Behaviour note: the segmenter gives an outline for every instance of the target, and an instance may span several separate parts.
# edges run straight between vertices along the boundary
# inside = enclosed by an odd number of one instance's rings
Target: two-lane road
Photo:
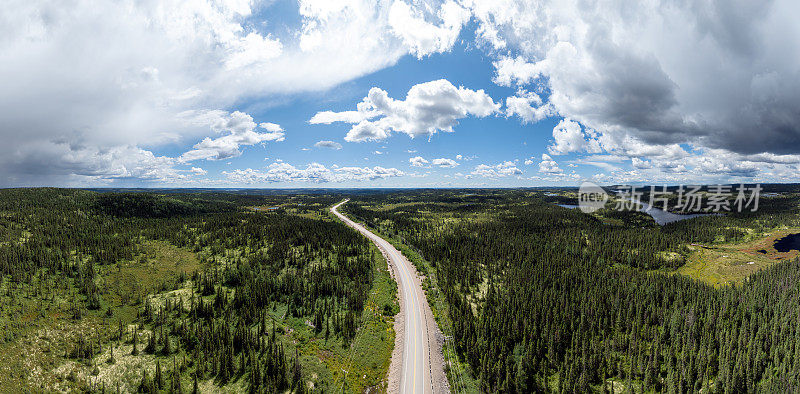
[[[417,393],[421,394],[433,392],[433,380],[431,376],[431,368],[429,334],[428,330],[430,325],[436,326],[428,310],[427,300],[418,280],[415,280],[414,271],[409,261],[395,248],[387,241],[371,232],[361,225],[355,222],[338,212],[337,208],[349,200],[345,200],[331,208],[331,212],[348,225],[359,231],[379,247],[396,270],[398,278],[399,291],[401,295],[405,322],[404,333],[404,340],[400,386],[400,393]]]

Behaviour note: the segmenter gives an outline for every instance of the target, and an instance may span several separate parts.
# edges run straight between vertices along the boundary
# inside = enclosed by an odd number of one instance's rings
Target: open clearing
[[[691,251],[687,258],[687,262],[677,272],[716,286],[728,284],[739,284],[748,276],[779,261],[798,257],[798,251],[792,251],[785,253],[781,253],[775,250],[773,245],[776,240],[787,235],[800,232],[799,228],[788,228],[770,232],[757,239],[739,243],[716,245],[709,246],[696,244],[687,246]]]

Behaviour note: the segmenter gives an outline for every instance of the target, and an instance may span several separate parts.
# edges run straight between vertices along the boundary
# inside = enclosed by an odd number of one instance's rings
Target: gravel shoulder
[[[408,318],[405,313],[407,300],[401,295],[405,294],[402,287],[404,282],[400,280],[400,268],[395,264],[403,264],[403,269],[410,273],[411,271],[413,291],[423,299],[420,303],[423,329],[426,333],[425,353],[427,353],[425,358],[428,362],[425,368],[428,381],[424,383],[424,391],[435,393],[449,393],[449,386],[444,370],[444,360],[442,352],[442,346],[444,338],[436,323],[431,309],[427,302],[422,286],[422,279],[413,264],[403,255],[386,242],[380,242],[373,240],[387,260],[393,278],[398,284],[400,311],[395,317],[394,325],[395,333],[395,346],[393,351],[387,378],[387,392],[392,393],[402,392],[403,361],[406,337],[405,320]],[[357,224],[346,218],[336,210],[343,203],[339,203],[330,210],[347,224],[356,229],[366,236],[369,234],[373,237],[378,237],[362,226]],[[399,260],[390,258],[385,247],[392,248],[391,255],[400,256]]]

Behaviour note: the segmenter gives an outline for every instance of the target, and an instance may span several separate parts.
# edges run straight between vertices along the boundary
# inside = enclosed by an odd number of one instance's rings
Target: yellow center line
[[[413,336],[413,368],[411,386],[412,386],[411,393],[418,393],[417,377],[417,373],[419,366],[419,342],[423,333],[422,329],[418,323],[422,318],[422,313],[418,301],[414,279],[410,267],[404,261],[402,256],[389,242],[367,230],[340,213],[336,209],[346,201],[336,205],[332,209],[336,215],[338,217],[357,229],[377,244],[383,247],[389,256],[396,264],[405,285],[405,289],[408,295],[408,304],[406,310],[408,316],[407,325],[407,333],[406,350],[409,346],[408,335]],[[419,332],[412,332],[414,327]],[[408,371],[404,371],[404,379]],[[422,388],[422,393],[424,393],[424,382]],[[401,390],[406,392],[406,387]],[[405,382],[405,386],[410,382]]]
[[[414,359],[413,382],[414,382],[413,391],[415,394],[417,391],[417,384],[418,356],[418,339],[419,333],[415,333],[414,338]],[[408,273],[409,281],[409,289],[411,292],[412,304],[414,307],[415,312],[414,315],[414,322],[416,328],[418,325],[418,307],[416,297],[416,293],[415,289],[413,285],[413,279],[411,276],[410,272]]]
[[[413,356],[413,368],[411,382],[405,383],[411,385],[411,393],[417,393],[416,380],[418,365],[418,346],[417,335],[412,330],[417,325],[415,324],[417,315],[413,312],[416,302],[414,289],[412,285],[412,278],[408,267],[403,262],[399,260],[394,252],[391,252],[392,256],[396,258],[396,262],[401,266],[403,281],[405,284],[405,290],[408,295],[408,304],[407,308],[408,322],[408,335],[412,337],[407,339],[412,340],[414,349]]]
[[[418,393],[417,376],[419,365],[419,339],[420,334],[418,325],[419,319],[419,312],[417,295],[410,269],[405,263],[401,263],[404,265],[404,269],[410,295],[410,306],[413,308],[410,314],[413,319],[412,321],[413,333],[413,344],[414,352],[413,356],[414,362],[412,377],[413,375],[412,384],[412,393]]]

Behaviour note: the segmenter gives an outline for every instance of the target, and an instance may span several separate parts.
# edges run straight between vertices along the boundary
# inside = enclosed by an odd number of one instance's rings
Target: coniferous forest
[[[759,211],[713,215],[658,226],[646,214],[605,209],[591,215],[555,205],[568,198],[534,190],[445,190],[317,192],[143,192],[48,189],[0,189],[0,386],[7,391],[168,392],[386,392],[386,372],[394,344],[393,319],[398,310],[395,285],[379,252],[362,236],[330,217],[327,208],[349,196],[343,211],[397,244],[425,276],[424,288],[445,337],[446,368],[452,392],[669,392],[792,392],[800,390],[800,261],[795,253],[779,254],[769,247],[777,236],[800,231],[799,197],[791,192],[762,199]],[[755,260],[713,265],[729,255]],[[728,281],[709,281],[710,272]]]
[[[693,249],[744,241],[775,228],[800,228],[797,195],[763,199],[760,211],[704,217],[659,226],[621,218],[642,215],[636,212],[602,212],[594,216],[553,205],[544,194],[521,191],[416,191],[385,196],[364,196],[348,204],[348,212],[373,228],[408,245],[420,259],[415,260],[421,270],[436,278],[435,287],[443,294],[447,325],[452,327],[452,347],[480,391],[516,393],[543,392],[795,392],[800,390],[800,262],[795,258],[782,260],[747,277],[742,283],[716,287],[676,272]],[[450,371],[451,385],[461,389],[460,378]]]
[[[96,193],[87,191],[48,189],[0,190],[0,271],[3,275],[0,310],[0,329],[4,337],[0,365],[9,372],[1,378],[2,391],[41,391],[202,392],[219,390],[260,393],[381,390],[384,382],[394,338],[390,322],[397,309],[393,286],[384,261],[363,236],[327,216],[327,208],[340,198],[328,196],[255,196],[212,194]]]

